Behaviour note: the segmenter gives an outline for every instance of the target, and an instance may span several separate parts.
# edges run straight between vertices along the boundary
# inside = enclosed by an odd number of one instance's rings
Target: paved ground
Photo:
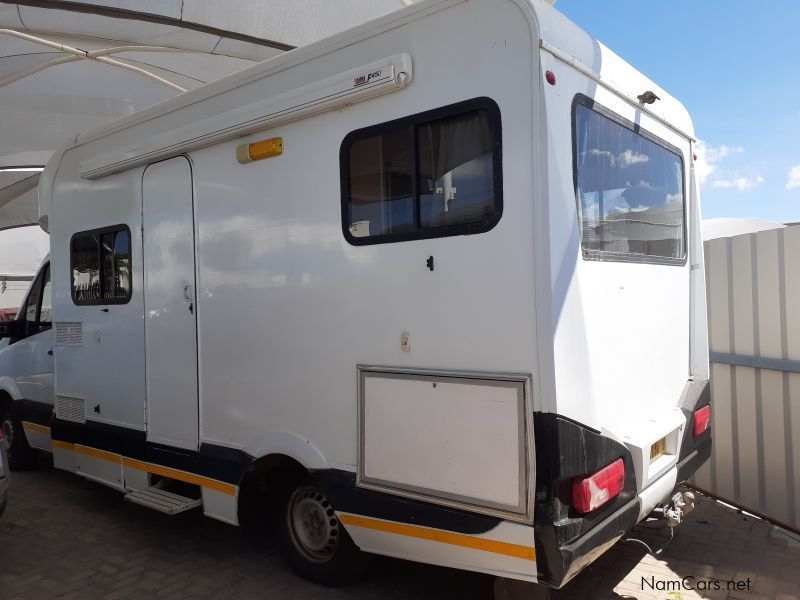
[[[196,512],[170,517],[124,502],[119,493],[69,474],[45,468],[29,473],[16,473],[12,481],[8,511],[0,520],[0,600],[164,598],[285,599],[431,599],[488,600],[492,598],[492,577],[388,559],[376,559],[370,580],[350,589],[331,590],[307,583],[288,571],[268,540],[257,539],[243,531],[208,519]],[[619,543],[553,598],[561,600],[620,598],[675,600],[694,598],[800,599],[800,543],[767,524],[702,498],[699,506],[657,559],[636,542]],[[663,588],[665,584],[691,575],[695,584],[710,577],[751,582],[749,590],[722,591],[701,592]],[[665,536],[648,524],[635,528],[633,536],[658,546]],[[652,589],[641,580],[652,578],[657,589]]]

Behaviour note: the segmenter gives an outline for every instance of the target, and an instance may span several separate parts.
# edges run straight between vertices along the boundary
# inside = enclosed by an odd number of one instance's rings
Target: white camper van
[[[200,506],[206,515],[236,525],[252,513],[273,511],[286,556],[299,572],[321,583],[340,584],[356,576],[364,553],[376,553],[560,587],[655,509],[679,519],[682,500],[674,491],[711,453],[704,275],[691,120],[680,103],[541,0],[423,0],[394,14],[286,54],[83,135],[54,155],[40,182],[41,224],[51,232],[56,410],[48,426],[56,466],[118,489],[129,500],[170,514]]]

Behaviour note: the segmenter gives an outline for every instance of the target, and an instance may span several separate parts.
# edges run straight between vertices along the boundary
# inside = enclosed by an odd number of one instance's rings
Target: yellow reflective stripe
[[[59,448],[68,450],[72,451],[74,449],[74,445],[72,443],[54,439],[52,441],[52,446],[55,448]]]
[[[97,449],[55,439],[51,441],[53,447],[77,452],[118,463],[134,469],[198,485],[206,488],[213,489],[232,496],[236,494],[237,486],[220,481],[193,474],[139,461]]]
[[[44,433],[50,435],[50,428],[42,425],[25,421],[22,421],[22,425],[24,430],[28,430],[33,431]]]
[[[354,515],[345,514],[340,516],[340,520],[343,524],[394,534],[484,551],[532,561],[536,560],[535,548],[506,542],[486,539],[462,534],[399,523],[378,520]]]
[[[76,444],[74,444],[72,448],[75,452],[116,463],[121,463],[122,459],[120,455],[89,447]]]
[[[147,463],[142,462],[128,458],[124,458],[123,464],[128,467],[138,470],[163,476],[208,488],[213,489],[232,496],[236,494],[236,486],[208,478]]]

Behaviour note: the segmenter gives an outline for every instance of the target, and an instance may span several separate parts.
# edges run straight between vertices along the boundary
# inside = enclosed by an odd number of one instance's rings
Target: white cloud
[[[619,157],[623,168],[633,165],[641,163],[645,163],[649,161],[649,155],[639,153],[634,150],[626,149]]]
[[[788,174],[787,179],[785,186],[786,190],[791,190],[800,187],[800,164],[791,168]]]
[[[753,177],[741,177],[728,180],[715,180],[712,185],[715,188],[736,189],[740,191],[747,191],[761,184],[765,181],[763,177],[759,176]]]
[[[719,162],[731,155],[744,152],[744,149],[740,147],[730,146],[724,144],[716,147],[707,145],[704,141],[698,140],[695,146],[695,152],[697,156],[695,163],[695,172],[699,184],[703,185],[717,168]],[[715,187],[726,187],[724,185]]]

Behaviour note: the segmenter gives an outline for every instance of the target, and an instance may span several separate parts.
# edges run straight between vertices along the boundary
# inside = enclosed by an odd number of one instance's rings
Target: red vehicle
[[[0,321],[10,321],[14,320],[18,312],[18,308],[0,308]]]

